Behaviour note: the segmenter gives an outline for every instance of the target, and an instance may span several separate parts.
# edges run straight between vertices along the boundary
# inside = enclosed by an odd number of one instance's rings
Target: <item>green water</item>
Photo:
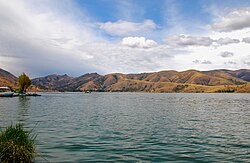
[[[47,161],[52,162],[113,162],[250,162],[250,94],[175,94],[139,93],[93,93],[89,94],[79,93],[43,93],[41,97],[11,98],[0,98],[0,125],[5,126],[19,121],[29,128],[35,127],[34,132],[38,134],[37,141],[37,150],[39,154],[36,159],[36,162],[43,162]]]

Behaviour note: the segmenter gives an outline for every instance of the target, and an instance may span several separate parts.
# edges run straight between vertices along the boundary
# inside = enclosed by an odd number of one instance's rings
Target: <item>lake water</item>
[[[18,120],[28,128],[34,128],[33,133],[38,134],[37,141],[37,151],[39,155],[36,159],[37,162],[83,162],[185,162],[250,162],[250,94],[214,94],[150,93],[93,93],[89,94],[79,93],[43,93],[41,97],[30,97],[0,98],[0,126],[6,126],[12,123],[15,124]]]

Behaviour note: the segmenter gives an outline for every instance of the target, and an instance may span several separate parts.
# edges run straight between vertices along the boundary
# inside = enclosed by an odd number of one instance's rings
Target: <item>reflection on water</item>
[[[45,158],[51,162],[102,162],[106,161],[115,162],[122,162],[126,161],[135,162],[249,162],[250,158],[250,98],[249,94],[175,94],[139,93],[93,93],[89,94],[77,93],[46,93],[39,97],[0,99],[0,125],[8,123],[12,121],[22,121],[26,127],[33,128],[38,121],[38,123],[34,130],[38,135],[38,140],[37,149]]]
[[[19,95],[18,100],[19,108],[29,108],[30,106],[30,98],[28,97],[23,96],[25,97],[20,97]]]
[[[17,121],[21,122],[22,123],[26,121],[28,119],[29,115],[28,112],[29,114],[29,109],[31,109],[30,106],[30,98],[26,97],[18,97],[18,114]]]

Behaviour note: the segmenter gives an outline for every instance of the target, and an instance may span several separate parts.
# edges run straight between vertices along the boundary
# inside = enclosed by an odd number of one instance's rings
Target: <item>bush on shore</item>
[[[0,162],[32,162],[35,156],[35,143],[36,135],[31,135],[31,132],[25,131],[22,124],[16,124],[15,126],[11,125],[11,126],[5,128],[5,130],[0,131]]]

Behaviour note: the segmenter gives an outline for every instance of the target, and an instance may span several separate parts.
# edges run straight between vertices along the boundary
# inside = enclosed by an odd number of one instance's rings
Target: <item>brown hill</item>
[[[211,92],[225,92],[230,91],[227,86],[240,85],[248,82],[235,77],[227,73],[222,72],[214,71],[201,72],[196,70],[189,70],[181,72],[173,71],[164,71],[152,73],[132,74],[109,74],[104,76],[100,76],[96,79],[85,84],[81,86],[80,90],[84,91],[88,90],[99,91],[97,90],[106,91],[126,91],[135,92],[139,91],[150,92],[210,92],[210,90],[214,90]],[[211,85],[212,86],[217,86],[212,89]]]
[[[6,86],[10,87],[14,89],[17,87],[17,77],[16,77],[12,74],[7,71],[0,68],[0,86]]]
[[[235,76],[229,73],[230,72],[234,73],[233,72],[235,71],[228,71],[228,72],[221,70],[213,70],[209,71],[203,71],[204,74],[214,77],[219,78],[224,80],[224,83],[218,84],[213,84],[216,85],[234,85],[234,84],[238,85],[246,83],[246,80],[242,78],[238,77]]]
[[[152,73],[132,74],[126,74],[128,75],[123,74],[119,74],[120,76],[123,75],[123,78],[134,80],[148,81],[151,82],[164,82],[193,84],[210,85],[228,85],[243,84],[247,82],[243,80],[230,75],[223,72],[220,74],[215,71],[210,73],[210,71],[205,72],[201,72],[196,70],[189,70],[181,72],[170,70],[172,71],[163,71]],[[118,75],[116,74],[109,74],[109,76],[112,75]]]
[[[32,84],[40,88],[45,89],[55,90],[62,91],[80,91],[80,87],[85,84],[99,77],[100,77],[100,75],[96,73],[89,73],[76,78],[72,77],[71,77],[65,74],[66,75],[55,75],[57,74],[50,75],[43,77],[32,79]]]
[[[69,91],[84,91],[88,90],[97,91],[127,91],[134,92],[132,91],[157,92],[217,92],[225,92],[230,91],[227,86],[241,85],[247,83],[246,78],[248,71],[244,70],[244,75],[239,75],[242,70],[237,71],[223,70],[201,71],[193,70],[189,70],[180,72],[171,70],[172,71],[163,71],[152,73],[130,74],[123,74],[119,73],[109,74],[103,76],[96,73],[86,74],[82,76],[75,78],[71,78],[67,80],[61,85],[59,82],[61,80],[55,80],[54,79],[55,83],[49,85],[54,87],[46,87],[51,89]],[[35,82],[31,82],[35,85],[40,86]],[[38,80],[42,81],[45,79],[40,79]],[[43,85],[49,84],[48,82]],[[242,79],[239,77],[245,77]],[[211,86],[217,86],[212,88]],[[37,79],[32,80],[36,81]]]
[[[65,74],[66,75],[60,75],[52,74],[54,75],[49,75],[44,77],[40,77],[38,78],[32,79],[32,84],[42,89],[47,89],[58,90],[62,87],[65,87],[63,86],[70,84],[73,79],[73,77],[69,77],[69,76]]]
[[[100,75],[96,73],[90,73],[83,75],[79,77],[71,77],[67,75],[50,75],[43,77],[32,79],[32,84],[43,90],[70,91],[84,91],[88,90],[97,91],[118,91],[141,92],[250,92],[250,86],[248,82],[250,82],[250,70],[245,69],[232,71],[233,70],[229,70],[221,69],[222,70],[201,71],[193,70],[189,70],[180,72],[172,70],[170,71],[163,71],[151,73],[131,74],[125,74],[117,73],[104,75]],[[4,70],[0,69],[0,86],[8,86],[16,88],[17,86],[17,78],[10,73]]]
[[[64,87],[61,87],[62,90],[67,91],[81,91],[81,87],[89,82],[94,81],[94,80],[99,78],[100,77],[102,76],[96,73],[88,73],[79,77],[73,78],[70,83],[67,83],[69,84],[62,86]],[[94,85],[90,85],[93,87],[94,87]]]
[[[242,69],[233,71],[227,70],[223,69],[225,70],[217,70],[219,71],[227,73],[237,78],[239,78],[245,81],[246,81],[250,82],[250,70],[246,69]]]

